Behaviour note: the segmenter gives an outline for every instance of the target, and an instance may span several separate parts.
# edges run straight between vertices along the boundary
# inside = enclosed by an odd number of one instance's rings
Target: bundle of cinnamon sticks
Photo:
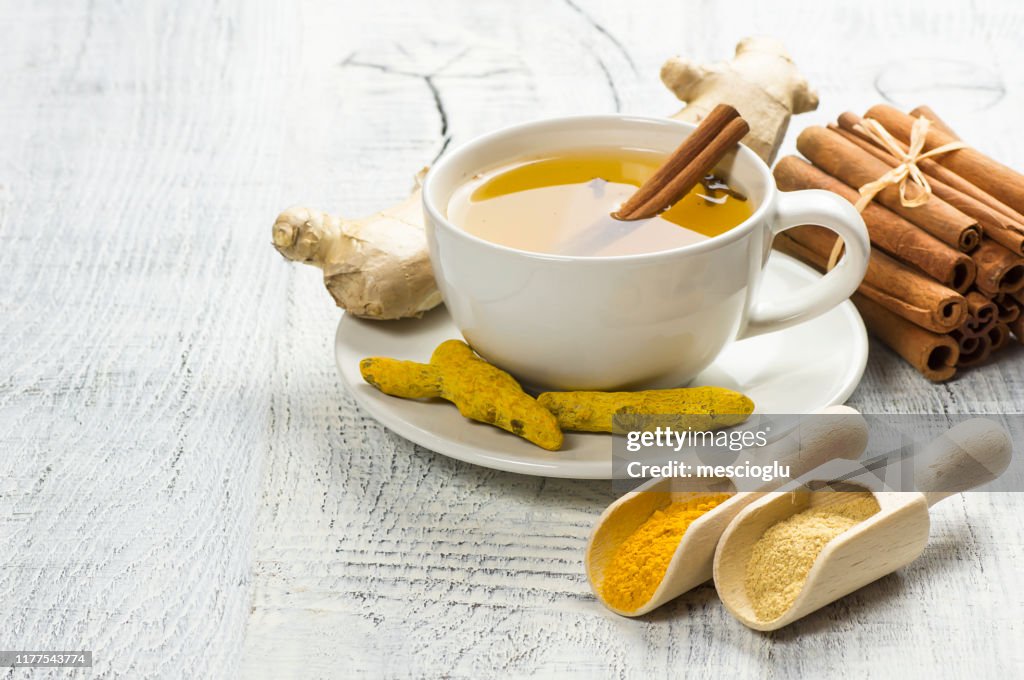
[[[1024,176],[968,146],[915,162],[932,192],[909,180],[900,187],[892,184],[883,189],[861,210],[873,247],[868,273],[853,299],[871,332],[932,381],[950,380],[959,369],[984,363],[1012,337],[1024,343]],[[908,114],[885,104],[869,108],[863,119],[851,113],[842,114],[834,125],[807,128],[798,136],[797,148],[808,160],[793,156],[782,158],[773,171],[780,190],[826,189],[857,205],[861,195],[857,190],[878,180],[903,162],[892,149],[894,143],[906,153],[915,121],[923,115],[929,122],[924,141],[924,152],[960,141],[958,136],[928,107],[919,107]],[[788,230],[775,239],[775,247],[824,271],[828,267],[837,237],[821,227],[806,226]],[[887,144],[869,129],[877,130],[879,124],[892,138]]]

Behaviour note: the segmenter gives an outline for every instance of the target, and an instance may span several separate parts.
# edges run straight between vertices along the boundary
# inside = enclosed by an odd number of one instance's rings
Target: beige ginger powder
[[[865,492],[841,492],[825,504],[800,512],[770,527],[754,546],[746,571],[745,580],[746,593],[758,618],[765,621],[775,620],[788,610],[802,589],[812,565],[827,543],[855,525],[878,512],[879,506],[873,494]]]

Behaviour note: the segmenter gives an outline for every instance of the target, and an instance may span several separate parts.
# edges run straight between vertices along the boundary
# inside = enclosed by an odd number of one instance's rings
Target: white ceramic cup
[[[451,316],[468,343],[485,359],[506,370],[530,387],[554,389],[631,389],[685,385],[734,340],[789,327],[822,314],[848,298],[861,282],[868,264],[869,240],[862,218],[848,202],[833,193],[817,190],[780,193],[766,164],[745,146],[729,154],[716,168],[734,187],[751,198],[757,209],[747,221],[716,237],[677,249],[637,255],[601,257],[554,256],[518,250],[477,238],[447,220],[447,207],[454,190],[476,174],[527,157],[575,149],[616,146],[671,152],[695,126],[665,118],[602,115],[542,120],[506,128],[481,137],[447,153],[428,173],[423,188],[427,236],[434,273]],[[784,299],[760,299],[758,290],[774,234],[804,223],[824,226],[840,235],[846,243],[845,255],[834,269],[817,282]]]

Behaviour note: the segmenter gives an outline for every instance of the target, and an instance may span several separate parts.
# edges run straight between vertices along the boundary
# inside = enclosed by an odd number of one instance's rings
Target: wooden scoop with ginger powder
[[[820,492],[798,491],[769,495],[748,505],[738,513],[721,538],[714,559],[714,581],[723,604],[742,624],[757,630],[776,630],[914,561],[926,547],[929,530],[928,507],[946,497],[992,481],[1009,466],[1012,447],[1008,433],[994,421],[978,418],[960,423],[929,444],[926,451],[913,457],[915,492]],[[878,480],[870,471],[865,476]]]
[[[805,510],[771,527],[756,543],[747,566],[745,584],[748,596],[758,617],[765,620],[777,619],[790,607],[799,593],[816,558],[828,542],[879,511],[879,505],[872,493],[862,492],[828,494],[827,500],[831,502]]]

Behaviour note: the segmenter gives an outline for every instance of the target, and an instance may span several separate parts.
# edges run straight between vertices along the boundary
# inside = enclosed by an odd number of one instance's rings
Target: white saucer
[[[343,315],[336,334],[335,355],[342,379],[360,406],[392,431],[420,445],[454,458],[490,468],[540,476],[605,480],[611,476],[611,434],[567,433],[562,451],[548,452],[498,428],[464,419],[451,404],[406,400],[385,395],[361,380],[358,361],[367,356],[385,356],[427,362],[433,349],[444,340],[461,337],[443,306],[418,319],[382,322]],[[716,385],[742,392],[754,400],[757,413],[802,414],[844,402],[857,386],[866,365],[868,345],[864,324],[852,303],[848,301],[820,317],[796,327],[734,343],[694,380],[693,385]],[[775,251],[768,262],[761,294],[780,295],[814,283],[821,276],[804,264]]]

